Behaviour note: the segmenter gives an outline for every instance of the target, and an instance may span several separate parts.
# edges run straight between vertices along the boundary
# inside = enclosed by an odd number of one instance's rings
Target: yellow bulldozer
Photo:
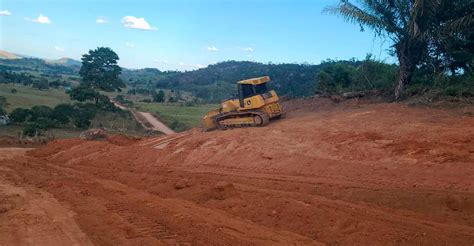
[[[208,112],[202,119],[203,128],[208,131],[215,129],[225,129],[237,127],[242,127],[263,126],[269,123],[270,119],[280,118],[283,114],[283,108],[279,102],[279,98],[275,91],[267,89],[267,84],[270,80],[269,76],[266,76],[239,81],[237,82],[239,94],[230,99],[223,101],[220,108]]]

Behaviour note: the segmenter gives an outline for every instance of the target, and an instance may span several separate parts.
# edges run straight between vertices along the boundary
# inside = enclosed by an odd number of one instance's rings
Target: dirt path
[[[474,127],[473,109],[461,110],[426,109],[393,104],[363,105],[328,105],[320,103],[295,105],[285,119],[271,123],[266,127],[207,132],[190,131],[117,145],[112,142],[73,139],[56,141],[45,147],[20,155],[0,151],[0,176],[8,185],[20,188],[48,200],[52,197],[64,210],[74,213],[73,221],[92,243],[100,245],[335,245],[472,245],[474,237]],[[9,233],[6,224],[16,220],[14,216],[8,219],[0,218],[0,244],[16,245],[14,239],[21,240],[21,234]],[[51,235],[58,233],[51,228]],[[59,212],[61,218],[66,212]]]
[[[146,112],[134,111],[132,112],[137,121],[142,122],[143,122],[144,126],[144,127],[148,128],[150,125],[152,129],[153,130],[159,131],[167,135],[176,133],[174,131],[165,124],[159,120],[154,116],[150,113]],[[112,101],[116,106],[123,110],[131,111],[130,110],[130,109],[122,105]]]
[[[174,134],[175,132],[163,123],[160,121],[150,113],[146,112],[137,112],[139,111],[135,112],[141,118],[145,119],[153,128],[153,129],[161,132],[168,135],[170,134]]]
[[[87,236],[81,230],[74,219],[75,213],[69,209],[64,207],[49,193],[37,188],[23,184],[17,184],[14,180],[15,172],[2,164],[0,174],[0,245],[93,245]],[[14,148],[0,148],[0,163],[11,161],[13,159],[22,157],[28,149]]]

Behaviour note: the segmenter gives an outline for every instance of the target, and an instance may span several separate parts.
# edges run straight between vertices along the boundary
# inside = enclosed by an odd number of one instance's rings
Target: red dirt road
[[[118,136],[107,142],[85,141],[75,139],[55,141],[46,146],[26,153],[18,150],[0,150],[0,245],[20,245],[25,231],[37,235],[44,235],[44,244],[52,245],[77,244],[120,245],[221,245],[225,244],[254,245],[472,245],[474,241],[474,108],[452,109],[433,109],[391,104],[333,104],[325,100],[291,102],[288,116],[265,127],[216,131],[205,133],[198,130],[137,141]],[[43,197],[48,203],[40,220],[27,208]],[[12,195],[12,190],[20,189],[23,196]],[[41,240],[32,236],[30,240]]]

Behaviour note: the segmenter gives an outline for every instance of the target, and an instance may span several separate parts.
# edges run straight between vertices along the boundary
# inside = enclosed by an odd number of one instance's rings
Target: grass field
[[[161,120],[166,124],[175,130],[180,131],[188,129],[199,126],[200,124],[201,117],[210,110],[220,107],[216,104],[198,104],[194,106],[183,106],[179,104],[148,103],[134,103],[138,110],[152,113],[156,115]]]
[[[58,104],[63,103],[67,103],[71,102],[68,95],[61,89],[51,89],[44,91],[25,86],[9,84],[0,84],[0,96],[5,96],[9,105],[6,111],[10,112],[14,109],[19,107],[26,108],[30,108],[36,105],[44,105],[48,106],[53,107]],[[15,88],[17,91],[15,94],[10,91]]]

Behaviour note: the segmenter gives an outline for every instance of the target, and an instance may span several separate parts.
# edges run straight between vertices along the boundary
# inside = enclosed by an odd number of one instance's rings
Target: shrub
[[[52,115],[51,113],[51,118],[59,124],[64,125],[70,122],[70,118],[72,118],[75,112],[75,110],[73,106],[69,104],[58,104],[53,110]]]
[[[37,106],[33,106],[30,111],[31,116],[32,117],[28,120],[33,122],[35,121],[39,118],[51,118],[51,115],[53,111],[50,107],[42,105],[35,105]]]
[[[9,116],[13,123],[22,123],[26,121],[30,115],[31,113],[29,109],[21,108],[16,108],[11,112]]]

